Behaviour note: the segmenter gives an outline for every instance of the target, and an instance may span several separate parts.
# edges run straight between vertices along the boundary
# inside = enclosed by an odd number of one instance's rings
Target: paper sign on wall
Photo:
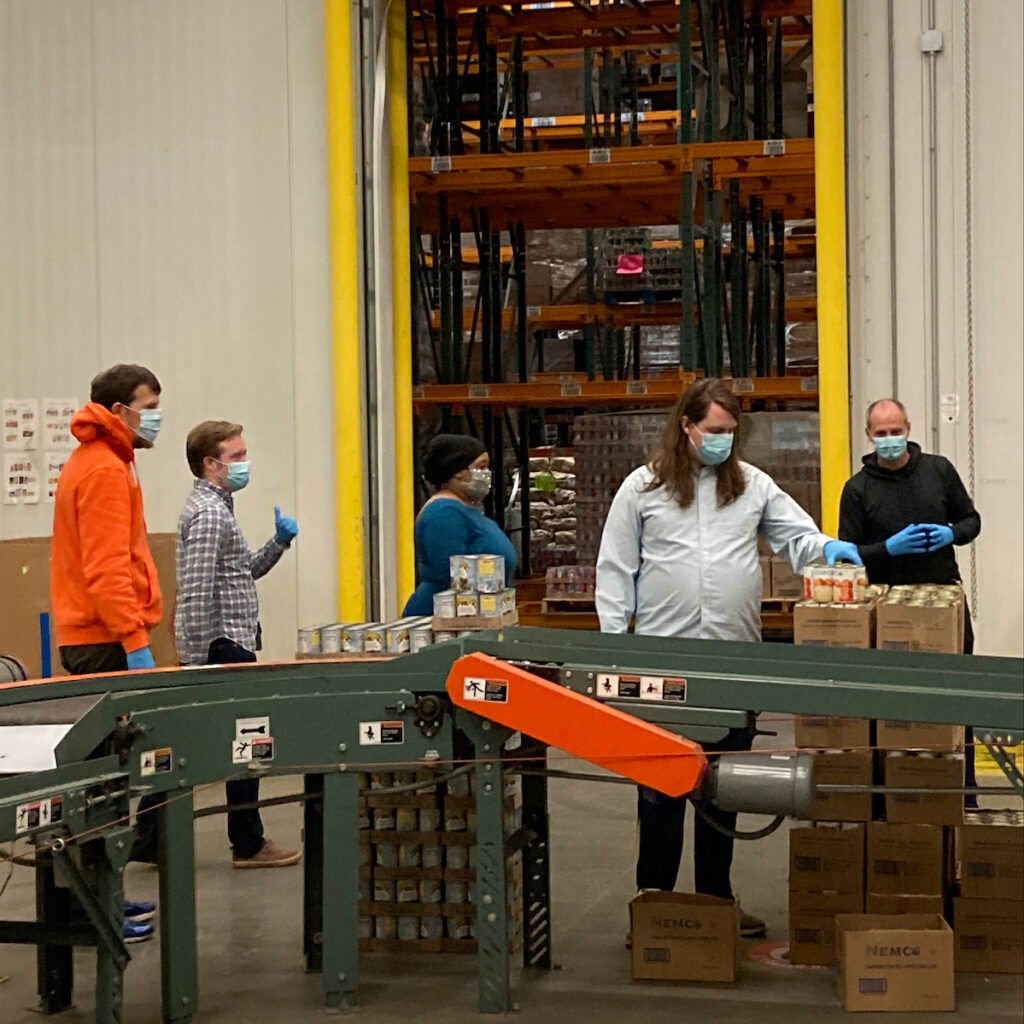
[[[38,402],[34,399],[15,399],[5,398],[3,402],[3,448],[8,451],[26,451],[36,449],[38,441]]]
[[[71,448],[75,442],[71,432],[71,420],[77,409],[77,404],[74,398],[43,398],[42,403],[42,417],[43,447],[49,449]]]
[[[61,472],[70,455],[70,451],[47,451],[45,457],[45,463],[44,467],[45,473],[46,499],[48,503],[53,503],[55,499],[55,492]]]
[[[4,454],[4,486],[3,503],[8,505],[25,504],[38,504],[40,497],[39,476],[34,458],[26,453]]]

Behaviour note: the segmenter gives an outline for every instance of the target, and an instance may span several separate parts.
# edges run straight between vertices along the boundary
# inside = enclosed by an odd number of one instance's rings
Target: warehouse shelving
[[[488,445],[501,495],[506,435],[525,473],[532,433],[543,411],[668,404],[696,374],[733,375],[746,404],[767,408],[792,400],[805,408],[817,400],[816,378],[786,373],[786,324],[816,319],[815,297],[785,295],[785,260],[814,257],[815,237],[787,232],[787,222],[814,220],[814,145],[804,129],[783,137],[783,83],[787,67],[810,53],[812,0],[621,0],[511,5],[490,0],[416,0],[407,19],[412,70],[423,90],[429,154],[409,159],[418,321],[430,331],[434,366],[417,366],[413,409],[445,428],[467,423]],[[669,275],[676,285],[645,289],[626,281],[621,295],[598,280],[598,231],[636,226],[676,225],[676,239],[655,239],[650,250],[675,249]],[[539,304],[527,302],[528,231],[582,229],[582,294]],[[580,75],[579,110],[531,118],[527,75],[542,68]],[[640,329],[677,325],[679,374],[671,382],[645,372],[640,357]],[[546,344],[559,332],[580,333],[573,370],[582,380],[544,380]],[[466,304],[466,271],[474,272],[475,299]],[[735,258],[732,239],[745,238],[745,258]]]

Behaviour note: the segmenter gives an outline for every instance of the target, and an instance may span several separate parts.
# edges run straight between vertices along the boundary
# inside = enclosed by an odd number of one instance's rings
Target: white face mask
[[[467,496],[475,503],[482,502],[492,488],[492,473],[490,469],[470,469],[471,479],[463,484]]]

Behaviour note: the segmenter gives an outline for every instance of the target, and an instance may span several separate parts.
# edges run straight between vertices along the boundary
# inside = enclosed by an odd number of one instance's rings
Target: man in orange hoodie
[[[150,369],[135,365],[116,365],[96,376],[91,385],[90,402],[73,417],[71,429],[80,444],[67,461],[56,488],[51,557],[51,598],[62,665],[72,675],[109,673],[155,667],[148,636],[162,617],[162,599],[156,570],[148,545],[141,490],[135,469],[135,449],[152,447],[161,425],[160,384]],[[124,942],[142,942],[153,936],[154,904],[125,901]],[[146,810],[146,797],[138,811]]]
[[[56,487],[51,564],[51,598],[62,665],[71,674],[103,673],[154,667],[148,634],[162,619],[162,599],[156,570],[148,545],[141,490],[135,468],[135,449],[152,447],[160,426],[160,384],[152,371],[138,365],[116,365],[93,378],[89,403],[72,418],[71,430],[80,444],[67,461]]]

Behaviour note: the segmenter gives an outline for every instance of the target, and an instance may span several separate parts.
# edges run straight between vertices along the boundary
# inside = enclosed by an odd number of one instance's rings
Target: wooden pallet
[[[466,630],[492,630],[515,625],[519,623],[518,609],[499,617],[466,616],[452,618],[433,616],[431,623],[432,629],[436,632],[460,632]]]
[[[565,595],[557,597],[545,598],[541,601],[541,614],[548,614],[557,612],[594,614],[595,610],[595,601],[593,595],[576,597]]]

